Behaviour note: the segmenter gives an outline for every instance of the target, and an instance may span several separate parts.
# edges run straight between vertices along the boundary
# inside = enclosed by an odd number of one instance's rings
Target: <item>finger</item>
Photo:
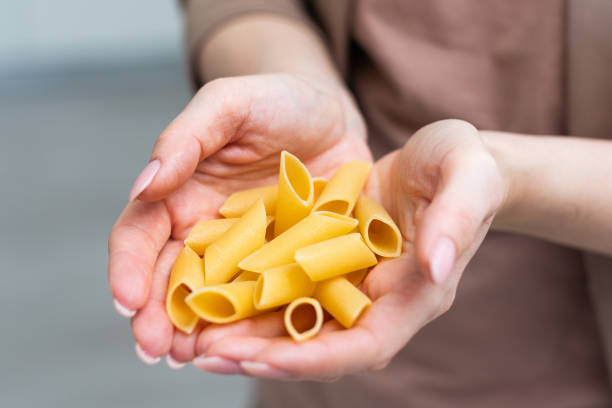
[[[452,121],[451,126],[444,126],[438,129],[431,127],[428,131],[437,131],[436,138],[454,138],[455,147],[446,154],[440,164],[440,171],[432,201],[417,218],[416,239],[417,258],[423,270],[428,271],[433,282],[442,283],[447,282],[453,270],[462,271],[463,267],[454,268],[458,260],[464,266],[482,240],[496,209],[502,201],[502,192],[499,171],[494,160],[482,146],[476,129],[465,122]]]
[[[327,330],[312,340],[301,343],[296,343],[288,338],[238,337],[225,337],[210,346],[208,353],[228,360],[241,362],[241,366],[246,373],[257,377],[284,379],[307,379],[328,380],[347,374],[372,369],[379,369],[385,366],[390,360],[420,328],[438,314],[443,300],[444,290],[423,277],[414,270],[414,263],[406,256],[383,263],[377,267],[381,274],[397,268],[410,268],[403,278],[396,279],[398,285],[394,291],[379,297],[365,313],[354,328],[346,330]]]
[[[197,340],[201,331],[207,324],[203,322],[199,322],[193,332],[189,334],[183,332],[175,329],[170,350],[167,357],[168,365],[172,368],[177,368],[176,365],[182,365],[192,360],[196,355],[195,347],[196,347]]]
[[[233,139],[249,115],[251,99],[246,86],[238,93],[240,79],[222,79],[209,83],[200,90],[183,110],[160,135],[154,147],[149,164],[138,178],[130,195],[130,199],[139,198],[148,202],[164,198],[184,184],[194,172],[199,162],[216,152]]]
[[[109,259],[108,272],[110,289],[116,304],[123,315],[129,317],[144,305],[148,298],[155,264],[160,251],[167,241],[170,234],[170,219],[165,206],[162,202],[153,203],[135,202],[128,205],[112,229],[109,240]]]
[[[247,335],[265,337],[272,337],[286,334],[283,318],[283,311],[278,311],[247,319],[230,324],[220,325],[210,325],[201,332],[198,339],[196,350],[198,355],[206,355],[208,347],[217,341],[224,337],[241,336]]]

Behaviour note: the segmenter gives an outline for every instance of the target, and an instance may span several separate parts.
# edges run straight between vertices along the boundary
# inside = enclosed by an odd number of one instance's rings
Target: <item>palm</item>
[[[218,83],[209,89],[208,93],[200,93],[179,117],[164,133],[171,134],[188,131],[191,124],[183,124],[196,108],[204,109],[202,105],[214,103],[206,112],[220,110],[214,119],[221,121],[215,125],[224,131],[225,144],[198,164],[196,170],[176,189],[161,200],[150,202],[137,201],[129,204],[113,229],[109,247],[109,275],[114,296],[129,307],[135,305],[139,312],[132,320],[133,331],[138,344],[151,355],[171,354],[183,362],[194,357],[197,332],[187,336],[173,329],[164,311],[164,299],[170,269],[184,239],[193,225],[203,219],[218,217],[218,208],[232,192],[277,182],[279,152],[285,148],[300,157],[315,176],[329,176],[340,164],[353,159],[372,160],[364,138],[365,131],[359,115],[350,101],[331,97],[326,90],[315,89],[303,80],[285,76],[242,77],[237,83]],[[210,93],[231,94],[234,87],[249,100],[232,101],[225,97],[212,98]],[[212,125],[203,126],[208,133],[199,141],[202,147],[216,136]],[[235,123],[227,124],[228,110],[235,116]],[[158,144],[163,147],[171,145],[160,137]],[[242,112],[240,104],[248,106],[249,112]]]

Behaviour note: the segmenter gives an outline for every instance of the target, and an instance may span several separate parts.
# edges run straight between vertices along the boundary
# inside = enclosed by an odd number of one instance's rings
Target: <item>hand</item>
[[[404,238],[404,252],[399,258],[383,261],[370,272],[362,287],[374,302],[352,329],[344,330],[334,321],[327,322],[318,336],[304,343],[296,343],[284,336],[281,312],[265,315],[228,325],[211,325],[202,331],[197,342],[197,352],[204,356],[193,360],[196,366],[210,371],[222,373],[244,373],[265,378],[331,380],[350,373],[383,368],[417,331],[429,322],[449,309],[453,301],[458,282],[465,267],[482,241],[494,216],[504,201],[506,186],[495,161],[484,146],[477,130],[468,123],[456,120],[447,120],[434,123],[421,129],[412,136],[403,148],[381,159],[376,165],[366,193],[382,202],[396,220]]]
[[[314,175],[328,175],[347,159],[373,160],[365,142],[365,129],[362,118],[348,94],[341,86],[285,74],[275,74],[228,78],[211,81],[199,91],[188,105],[161,134],[154,148],[149,164],[137,179],[130,195],[130,201],[113,228],[109,241],[109,283],[117,311],[126,316],[132,316],[132,327],[139,355],[145,362],[156,363],[159,356],[169,353],[176,363],[192,360],[198,330],[189,336],[174,330],[165,312],[165,298],[169,272],[188,232],[195,223],[203,219],[217,217],[217,210],[230,193],[235,191],[276,182],[281,149],[289,150],[303,160]]]

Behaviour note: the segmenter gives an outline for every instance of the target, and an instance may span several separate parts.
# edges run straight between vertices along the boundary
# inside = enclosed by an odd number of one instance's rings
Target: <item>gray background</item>
[[[107,238],[111,226],[125,204],[131,183],[146,163],[156,136],[190,98],[182,61],[180,10],[172,0],[115,0],[102,2],[24,0],[0,3],[0,267],[3,275],[0,296],[0,406],[5,407],[169,407],[240,407],[248,405],[248,380],[202,373],[189,366],[175,373],[162,362],[153,367],[145,366],[135,357],[129,321],[118,316],[112,306],[106,280]]]

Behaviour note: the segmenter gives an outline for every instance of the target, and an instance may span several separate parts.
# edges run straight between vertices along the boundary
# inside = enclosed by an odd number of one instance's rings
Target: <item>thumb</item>
[[[493,158],[483,150],[469,150],[448,154],[441,165],[439,180],[433,199],[424,211],[417,224],[416,239],[416,251],[421,270],[428,271],[433,282],[439,284],[447,283],[452,274],[453,270],[462,271],[470,260],[484,238],[494,215],[502,200],[501,186],[499,172]]]
[[[200,90],[183,110],[160,135],[155,144],[149,163],[134,182],[129,198],[131,202],[137,198],[146,201],[153,201],[162,199],[181,187],[192,175],[200,162],[220,149],[232,140],[249,114],[249,95],[244,89],[242,93],[233,92],[235,79],[221,79],[209,83]]]

